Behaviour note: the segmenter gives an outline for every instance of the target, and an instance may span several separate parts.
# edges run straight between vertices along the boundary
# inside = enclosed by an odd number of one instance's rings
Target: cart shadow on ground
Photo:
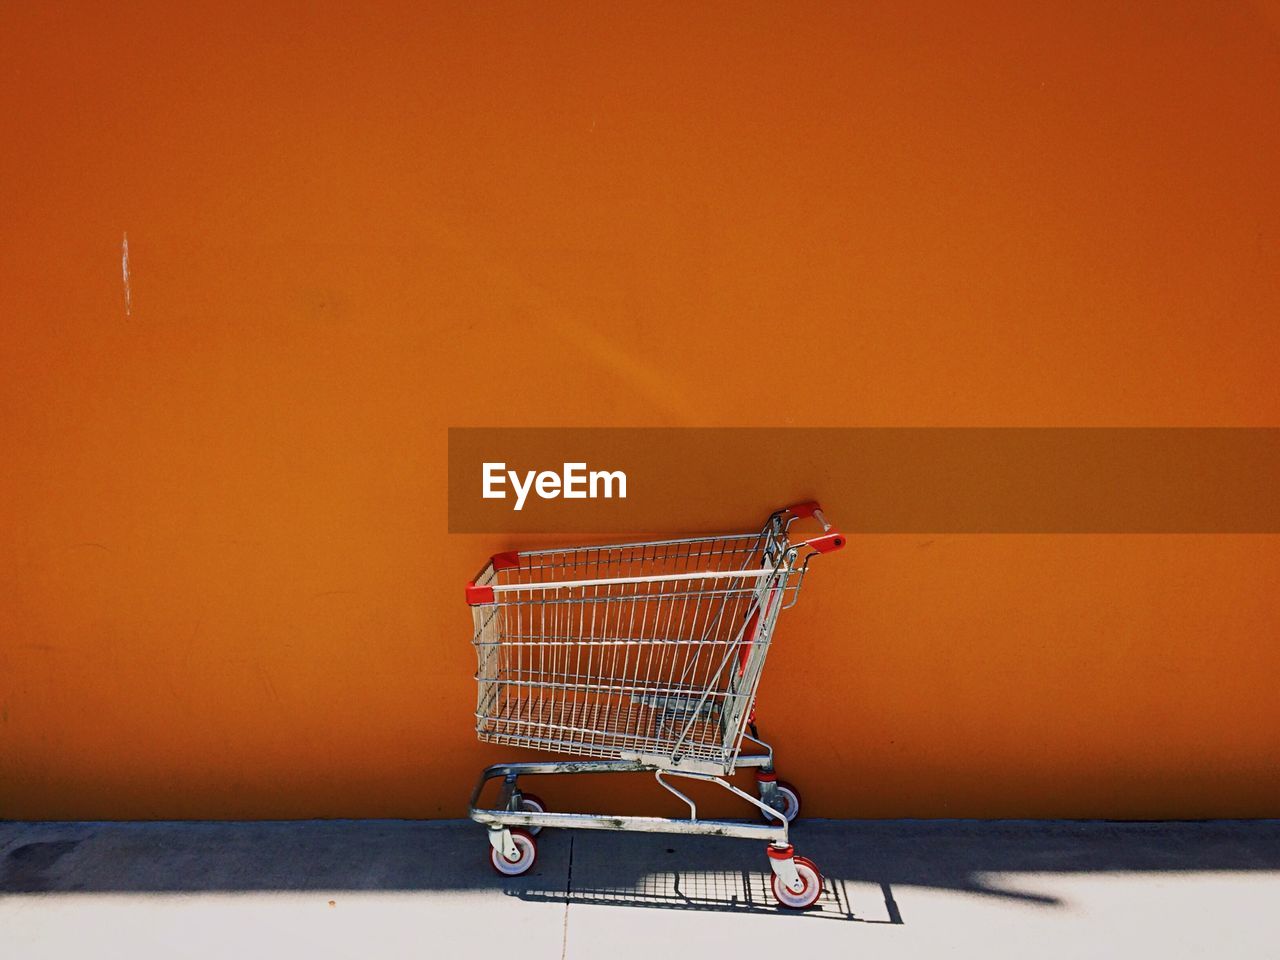
[[[650,909],[778,914],[800,918],[900,925],[903,921],[889,883],[846,878],[841,870],[824,876],[824,893],[814,908],[801,912],[780,909],[770,890],[770,877],[760,844],[714,838],[617,834],[602,836],[596,833],[568,834],[546,831],[540,838],[540,849],[550,853],[554,846],[565,845],[568,863],[561,883],[547,884],[536,868],[530,877],[504,882],[504,894],[526,901],[556,903],[578,906],[620,906]]]
[[[471,892],[535,902],[674,910],[777,914],[805,922],[821,920],[911,925],[910,906],[899,907],[905,888],[929,888],[1054,911],[1068,905],[1037,888],[1037,876],[1086,873],[1170,874],[1213,871],[1280,874],[1280,821],[1213,821],[1197,823],[1135,823],[1044,821],[800,821],[793,827],[796,850],[818,862],[827,881],[818,906],[802,914],[778,909],[768,889],[768,864],[759,843],[710,837],[546,829],[538,838],[538,860],[528,875],[502,879],[490,869],[485,831],[466,821],[350,821],[126,823],[0,823],[0,895],[54,893],[356,892],[439,893]]]

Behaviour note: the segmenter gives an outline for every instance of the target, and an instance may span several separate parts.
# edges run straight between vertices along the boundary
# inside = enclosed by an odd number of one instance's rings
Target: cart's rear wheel
[[[800,812],[801,804],[801,798],[798,790],[792,785],[786,781],[778,780],[776,784],[777,795],[782,801],[782,807],[778,810],[788,823],[794,821]],[[762,818],[767,822],[778,822],[761,811]]]
[[[526,830],[512,827],[509,832],[517,850],[517,857],[513,860],[506,859],[497,848],[490,846],[490,861],[495,871],[504,876],[519,876],[531,869],[535,862],[537,854],[536,841]]]
[[[521,798],[520,808],[523,812],[538,813],[545,813],[547,808],[544,802],[541,798],[536,795],[528,793],[522,793]],[[544,828],[540,825],[530,825],[525,828],[531,836],[537,836]]]
[[[823,888],[822,877],[817,865],[805,857],[795,856],[793,862],[803,885],[801,891],[793,891],[783,884],[775,873],[771,875],[771,884],[773,895],[780,905],[787,908],[803,910],[813,906],[822,894]]]

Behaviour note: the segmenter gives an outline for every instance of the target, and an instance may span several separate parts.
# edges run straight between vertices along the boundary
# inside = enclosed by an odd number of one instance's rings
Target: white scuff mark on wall
[[[126,230],[123,235],[122,254],[122,273],[126,318],[131,317],[131,295],[128,238]]]

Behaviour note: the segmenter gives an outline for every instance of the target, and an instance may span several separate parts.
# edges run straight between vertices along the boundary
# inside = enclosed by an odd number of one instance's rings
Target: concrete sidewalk
[[[819,906],[803,915],[779,911],[769,897],[762,845],[725,839],[545,830],[532,874],[504,881],[489,869],[484,831],[470,822],[327,821],[251,823],[0,823],[0,957],[70,957],[403,957],[636,958],[743,955],[922,957],[939,955],[990,957],[1276,957],[1280,946],[1280,821],[1146,824],[1002,821],[802,821],[793,830],[796,849],[821,865],[829,886]]]

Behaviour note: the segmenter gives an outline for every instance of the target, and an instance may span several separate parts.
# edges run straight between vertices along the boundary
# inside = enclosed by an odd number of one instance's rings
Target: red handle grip
[[[822,525],[824,534],[795,542],[795,546],[806,545],[820,553],[829,553],[844,548],[847,539],[827,520],[820,504],[815,501],[808,501],[790,506],[783,511],[798,519],[814,518]]]

